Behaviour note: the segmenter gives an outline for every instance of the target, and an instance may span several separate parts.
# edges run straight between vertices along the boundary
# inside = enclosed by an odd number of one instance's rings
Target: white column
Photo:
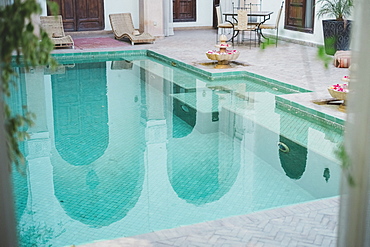
[[[164,36],[167,36],[174,35],[173,24],[173,1],[171,0],[164,0],[163,3],[163,8],[164,14],[163,12],[164,30]]]
[[[140,0],[139,3],[140,25],[140,31],[145,32],[147,32],[156,37],[164,37],[164,29],[163,6],[164,8],[163,0]]]
[[[351,186],[348,184],[347,173],[344,173],[342,185],[342,193],[340,209],[339,223],[338,246],[351,247],[370,246],[370,229],[369,225],[370,221],[369,189],[370,145],[370,113],[369,109],[370,103],[370,48],[369,43],[370,37],[370,33],[367,26],[370,21],[370,16],[368,12],[370,8],[370,1],[366,0],[358,0],[354,1],[355,9],[355,23],[352,35],[352,58],[350,92],[347,111],[347,118],[345,138],[345,144],[351,162],[350,169],[355,185]]]

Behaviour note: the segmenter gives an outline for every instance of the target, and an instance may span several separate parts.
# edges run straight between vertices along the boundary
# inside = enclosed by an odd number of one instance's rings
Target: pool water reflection
[[[342,138],[341,131],[329,126],[318,125],[275,106],[275,96],[292,92],[277,86],[273,88],[264,84],[243,79],[207,80],[144,57],[133,61],[125,60],[68,64],[53,72],[42,66],[29,73],[22,72],[18,82],[23,85],[21,97],[11,99],[13,110],[23,104],[37,115],[36,125],[28,129],[31,139],[26,142],[24,150],[27,160],[26,177],[13,174],[20,239],[24,246],[31,244],[61,246],[134,235],[238,215],[250,213],[254,211],[338,195],[339,169],[333,152]],[[278,145],[279,141],[289,147],[289,152],[282,152]]]

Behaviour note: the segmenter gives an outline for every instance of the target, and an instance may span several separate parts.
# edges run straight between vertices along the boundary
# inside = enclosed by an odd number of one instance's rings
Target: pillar
[[[158,38],[163,38],[164,36],[164,17],[163,19],[164,11],[164,6],[163,1],[165,0],[139,0],[139,9],[140,31],[143,32],[147,32],[154,36]]]

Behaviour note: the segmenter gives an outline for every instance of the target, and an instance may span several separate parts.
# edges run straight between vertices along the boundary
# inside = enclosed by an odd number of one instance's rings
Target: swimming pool
[[[338,195],[340,170],[333,151],[342,139],[342,127],[336,123],[314,121],[310,116],[294,110],[279,97],[285,94],[304,92],[304,90],[251,74],[230,73],[215,75],[190,73],[191,67],[183,67],[180,62],[163,59],[157,54],[146,56],[142,54],[121,54],[117,56],[81,56],[60,59],[61,64],[55,72],[46,67],[39,67],[27,73],[20,68],[19,88],[21,93],[15,95],[11,103],[14,111],[22,111],[21,105],[25,105],[37,115],[36,125],[28,129],[32,138],[21,146],[27,158],[27,174],[23,177],[15,172],[14,177],[17,216],[21,242],[25,246],[62,246],[135,235],[165,229],[254,212],[260,210],[329,197]]]

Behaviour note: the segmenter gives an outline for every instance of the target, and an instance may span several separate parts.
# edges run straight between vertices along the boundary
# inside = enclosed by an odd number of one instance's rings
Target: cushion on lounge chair
[[[110,14],[109,16],[112,29],[116,39],[120,40],[121,39],[126,38],[130,39],[132,46],[136,43],[154,43],[155,39],[151,34],[145,32],[140,34],[137,34],[137,30],[134,29],[134,24],[133,26],[132,18],[130,13],[119,13],[117,14]]]
[[[47,33],[49,37],[54,43],[57,48],[69,47],[73,47],[74,46],[74,42],[71,36],[69,35],[65,35],[64,30],[61,14],[56,16],[40,16],[41,28]]]
[[[340,68],[348,68],[350,66],[351,58],[351,51],[345,51],[339,50],[341,51],[337,51],[334,55],[334,66]]]

